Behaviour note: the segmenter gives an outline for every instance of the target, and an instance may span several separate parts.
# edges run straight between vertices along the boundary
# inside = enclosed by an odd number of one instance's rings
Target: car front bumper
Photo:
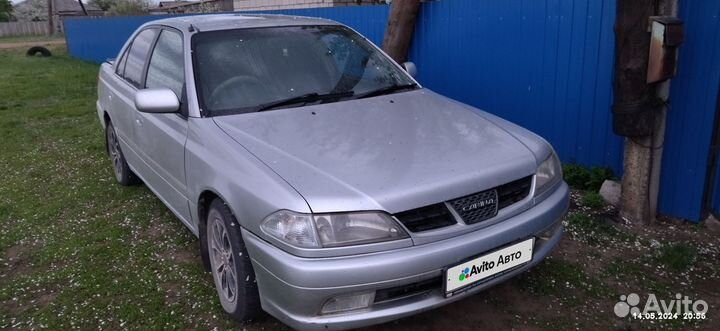
[[[355,328],[389,321],[435,308],[461,299],[507,280],[527,270],[545,258],[558,243],[562,235],[562,218],[567,211],[569,190],[564,181],[550,196],[530,209],[507,220],[479,230],[448,239],[418,246],[368,254],[327,258],[304,258],[288,254],[244,229],[243,237],[255,269],[263,309],[291,327],[302,330],[333,330]],[[495,276],[465,291],[446,298],[443,291],[443,270],[447,267],[513,242],[535,236],[533,259],[521,266]],[[336,314],[321,315],[320,310],[327,299],[340,295],[399,288],[413,284],[434,284],[432,280],[440,280],[435,286],[423,287],[423,291],[389,300],[375,303],[368,308]],[[549,229],[554,229],[551,233],[540,236]]]

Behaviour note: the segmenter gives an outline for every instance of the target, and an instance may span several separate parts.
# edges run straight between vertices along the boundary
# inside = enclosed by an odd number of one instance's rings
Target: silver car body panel
[[[242,234],[254,264],[259,286],[264,290],[261,300],[264,309],[293,328],[304,330],[334,330],[355,328],[367,325],[385,322],[450,303],[507,280],[529,269],[544,259],[558,243],[562,234],[561,220],[568,207],[568,186],[562,182],[547,199],[534,208],[516,217],[481,230],[429,244],[409,248],[343,258],[311,259],[291,256],[247,231]],[[378,303],[368,309],[336,315],[317,315],[322,304],[336,295],[386,289],[442,278],[444,268],[448,267],[502,246],[532,236],[537,236],[532,260],[528,263],[489,279],[466,291],[446,298],[441,286],[396,300]],[[549,237],[539,239],[538,235],[548,228],[555,229]]]
[[[535,173],[538,163],[531,151],[511,135],[491,122],[445,98],[426,89],[422,89],[373,98],[247,114],[240,116],[222,116],[213,118],[223,130],[277,172],[302,194],[316,213],[339,212],[351,210],[382,210],[393,213],[452,199],[491,188]]]
[[[407,239],[364,245],[318,249],[298,249],[261,232],[260,223],[270,214],[283,209],[304,213],[376,210],[391,214],[442,202],[484,190],[534,174],[539,164],[552,154],[552,148],[542,138],[508,121],[422,88],[378,97],[253,113],[212,117],[200,117],[190,47],[191,36],[199,31],[297,25],[339,24],[328,20],[269,15],[249,16],[229,14],[176,17],[144,24],[123,47],[122,54],[139,31],[148,28],[173,29],[183,34],[187,115],[141,113],[133,106],[136,89],[115,73],[113,62],[102,64],[99,77],[97,111],[103,127],[107,116],[112,121],[129,166],[195,235],[199,235],[199,203],[201,195],[211,193],[225,201],[240,224],[255,269],[263,308],[284,322],[298,329],[341,329],[379,323],[446,304],[511,277],[539,262],[557,243],[563,230],[558,225],[568,206],[568,186],[559,179],[545,192],[536,192],[534,181],[527,197],[499,211],[492,219],[470,225],[463,223],[410,235]],[[320,306],[332,296],[404,285],[440,276],[444,267],[529,236],[537,237],[534,260],[461,294],[447,298],[437,289],[418,296],[376,305],[366,310],[330,315],[319,315]],[[543,233],[549,228],[554,230],[550,237]]]

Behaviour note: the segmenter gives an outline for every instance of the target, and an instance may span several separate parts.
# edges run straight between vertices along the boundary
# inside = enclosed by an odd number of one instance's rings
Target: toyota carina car
[[[424,88],[413,78],[418,70],[413,63],[397,64],[358,32],[331,20],[288,16],[222,14],[167,18],[143,24],[125,44],[116,58],[100,66],[97,111],[105,133],[107,149],[117,181],[125,186],[141,181],[199,238],[203,265],[211,272],[222,308],[237,321],[248,321],[263,310],[295,329],[310,330],[345,329],[385,322],[454,302],[516,276],[541,261],[559,241],[563,232],[561,220],[568,208],[568,192],[556,154],[545,140],[517,125]]]

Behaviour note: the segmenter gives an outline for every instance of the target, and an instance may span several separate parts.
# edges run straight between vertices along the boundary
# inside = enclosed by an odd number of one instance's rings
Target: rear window
[[[148,29],[141,32],[133,41],[132,45],[131,45],[125,60],[123,77],[130,83],[136,87],[140,87],[142,83],[142,79],[143,71],[148,55],[150,49],[157,33],[157,29]]]

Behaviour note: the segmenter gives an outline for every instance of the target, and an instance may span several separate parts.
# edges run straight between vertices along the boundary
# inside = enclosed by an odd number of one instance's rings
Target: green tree
[[[18,21],[46,21],[48,12],[47,5],[47,0],[26,0],[15,5],[13,15]]]
[[[108,15],[121,16],[142,15],[147,13],[149,5],[146,0],[118,0],[113,2],[112,6],[108,9]]]
[[[11,20],[12,16],[13,9],[12,5],[9,0],[0,0],[0,22],[7,22]]]
[[[116,1],[114,0],[90,0],[88,3],[95,6],[99,8],[103,11],[108,11]]]

